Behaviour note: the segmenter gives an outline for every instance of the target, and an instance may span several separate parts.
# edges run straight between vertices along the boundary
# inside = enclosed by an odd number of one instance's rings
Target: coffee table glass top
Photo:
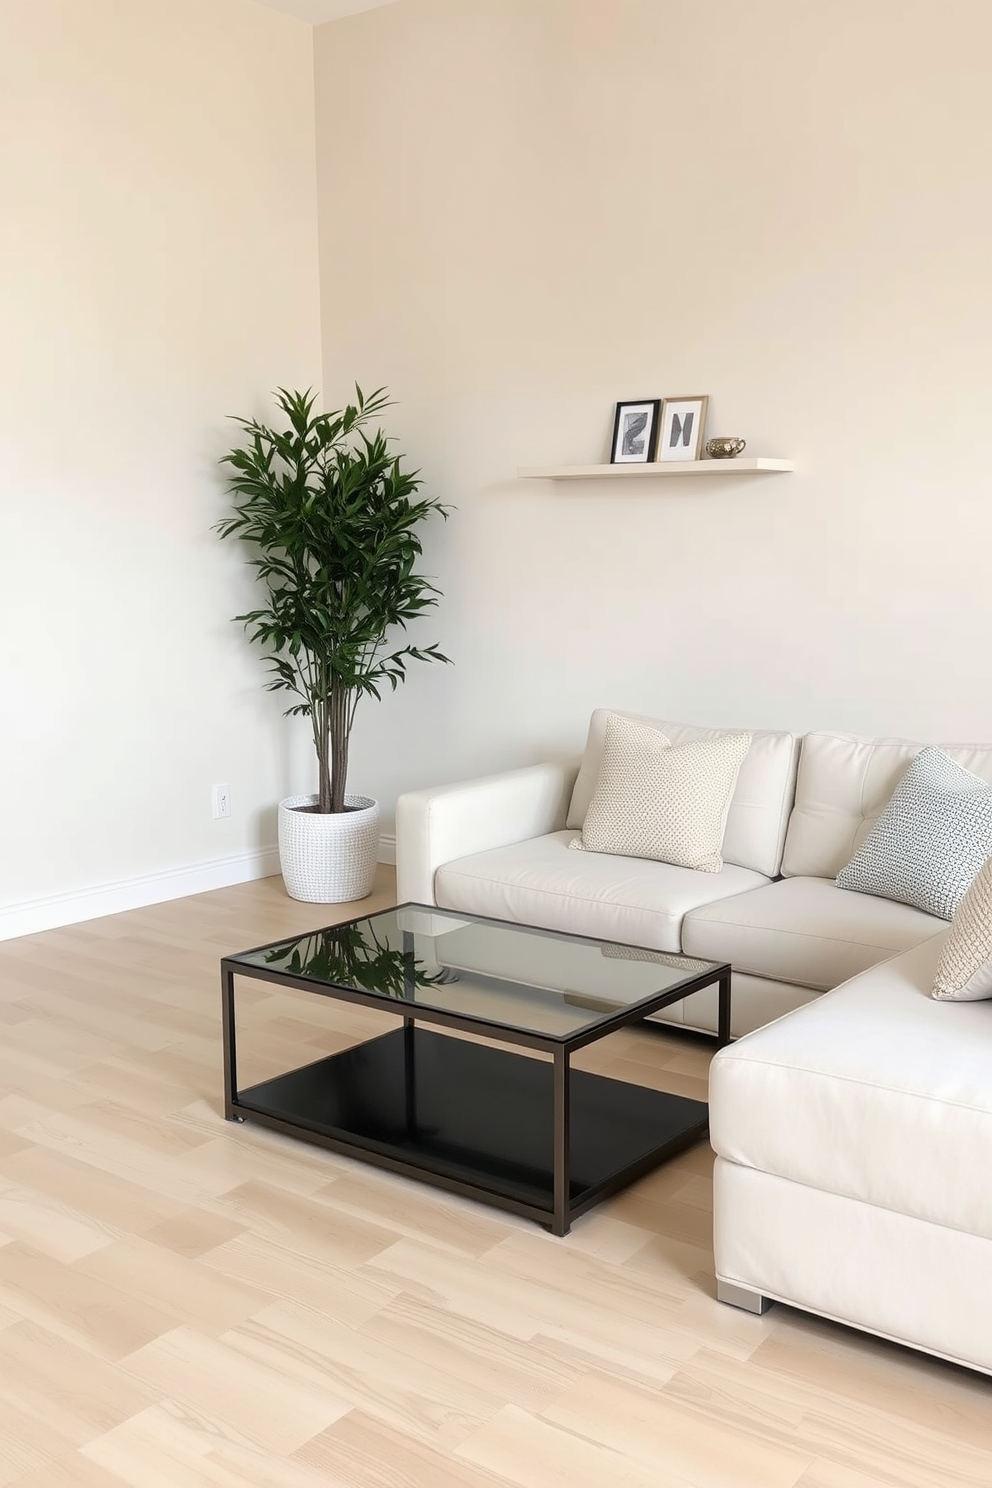
[[[432,1010],[565,1041],[669,992],[679,996],[679,989],[713,972],[719,963],[589,939],[424,906],[404,905],[374,915],[291,938],[225,958],[234,970],[240,965],[298,978],[318,992],[323,986],[363,994],[399,1013]]]

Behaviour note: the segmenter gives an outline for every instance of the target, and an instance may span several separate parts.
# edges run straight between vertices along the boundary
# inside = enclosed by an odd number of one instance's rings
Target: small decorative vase
[[[735,437],[716,437],[707,441],[705,447],[706,453],[713,459],[733,459],[746,448],[746,440]]]
[[[345,795],[347,810],[341,813],[321,814],[296,808],[316,805],[316,795],[299,795],[284,799],[278,807],[278,838],[281,869],[288,896],[301,901],[319,903],[341,903],[363,898],[371,894],[378,856],[380,806],[374,799],[359,795]]]

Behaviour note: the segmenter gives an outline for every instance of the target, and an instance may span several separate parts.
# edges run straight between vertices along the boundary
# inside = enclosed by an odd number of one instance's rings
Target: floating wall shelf
[[[682,461],[618,464],[538,467],[522,467],[517,470],[518,478],[560,480],[668,477],[691,476],[731,476],[752,473],[766,473],[787,472],[794,470],[793,461],[766,457],[738,457],[725,460]]]

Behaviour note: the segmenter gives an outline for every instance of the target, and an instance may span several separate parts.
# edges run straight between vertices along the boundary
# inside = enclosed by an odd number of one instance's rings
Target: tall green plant
[[[365,426],[390,403],[383,387],[366,398],[356,385],[356,402],[332,413],[315,413],[313,393],[279,389],[274,398],[290,427],[278,431],[255,420],[237,419],[246,441],[221,459],[234,470],[228,481],[236,512],[216,525],[221,537],[235,536],[252,546],[250,561],[268,594],[265,606],[238,616],[250,638],[269,652],[270,689],[291,691],[300,699],[286,713],[309,717],[318,764],[318,813],[344,811],[350,737],[358,700],[369,693],[379,699],[384,682],[396,690],[411,660],[448,662],[435,644],[386,650],[388,636],[436,604],[440,593],[414,566],[422,551],[418,528],[432,513],[447,517],[447,508],[434,499],[415,496],[423,482],[390,453],[386,436]]]

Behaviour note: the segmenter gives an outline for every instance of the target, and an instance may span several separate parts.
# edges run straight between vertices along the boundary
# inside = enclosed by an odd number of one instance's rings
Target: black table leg
[[[719,976],[718,989],[718,1036],[717,1043],[719,1048],[726,1046],[731,1040],[731,973],[730,969]]]
[[[403,1016],[404,1055],[405,1110],[407,1135],[409,1139],[415,1136],[418,1128],[417,1099],[416,1040],[415,1024],[412,1018]]]
[[[570,1191],[570,1071],[568,1050],[559,1048],[554,1054],[553,1113],[553,1164],[554,1210],[552,1233],[559,1237],[565,1235],[570,1227],[569,1205]]]
[[[222,965],[222,1010],[225,1118],[229,1120],[243,1120],[236,1112],[237,1079],[234,992],[234,972]]]

